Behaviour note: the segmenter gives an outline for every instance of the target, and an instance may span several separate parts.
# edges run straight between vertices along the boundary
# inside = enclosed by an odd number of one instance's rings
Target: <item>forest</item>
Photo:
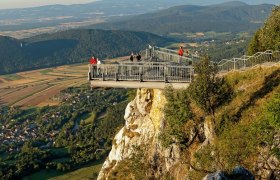
[[[143,32],[100,30],[70,30],[68,31],[64,31],[51,34],[45,34],[21,40],[15,39],[13,38],[0,36],[0,55],[1,59],[0,64],[0,74],[5,74],[54,66],[77,63],[86,63],[91,56],[95,56],[101,59],[106,59],[116,57],[126,56],[133,52],[138,52],[147,47],[147,44],[155,44],[161,46],[163,46],[170,42],[174,42],[174,40],[149,33]]]

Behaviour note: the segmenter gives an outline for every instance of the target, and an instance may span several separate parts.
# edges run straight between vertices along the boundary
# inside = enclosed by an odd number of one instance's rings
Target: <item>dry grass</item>
[[[234,87],[235,94],[235,98],[226,106],[224,106],[218,111],[220,115],[227,113],[232,116],[236,116],[238,119],[236,120],[249,121],[258,117],[265,103],[269,98],[271,98],[274,93],[280,90],[280,66],[276,66],[272,67],[260,67],[256,68],[243,72],[235,72],[229,73],[226,77],[227,81]]]

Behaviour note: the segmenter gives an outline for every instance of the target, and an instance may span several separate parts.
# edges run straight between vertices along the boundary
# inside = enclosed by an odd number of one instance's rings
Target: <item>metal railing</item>
[[[153,47],[152,51],[146,50],[140,52],[144,53],[145,52],[148,59],[137,62],[124,61],[117,64],[107,64],[89,65],[89,80],[98,80],[129,81],[141,81],[139,82],[148,81],[175,82],[191,82],[195,73],[193,66],[193,59],[186,57],[182,57],[177,55],[175,51],[163,48]],[[219,72],[225,72],[235,70],[242,70],[248,68],[253,67],[259,64],[270,63],[280,63],[280,51],[274,51],[268,50],[264,52],[259,52],[250,57],[245,55],[240,58],[224,59],[217,63],[213,62],[212,63],[217,65]],[[152,61],[149,56],[155,59],[161,61]]]
[[[269,63],[276,63],[280,61],[280,51],[274,51],[268,50],[264,52],[259,52],[251,56],[247,56],[245,55],[239,58],[225,59],[222,60],[217,63],[216,63],[218,67],[219,72],[237,70],[243,70],[247,68],[253,67],[260,64]]]
[[[140,64],[102,64],[100,65],[89,65],[89,78],[92,80],[101,80],[106,81],[104,80],[123,81],[141,81],[139,82],[148,81],[153,81],[174,82],[191,82],[193,75],[193,66],[183,66],[163,64],[156,64],[152,65],[144,64],[138,65]]]
[[[197,61],[199,58],[199,56],[193,56],[192,54],[188,54],[188,56],[179,56],[177,51],[160,47],[154,46],[155,47],[148,48],[144,50],[140,51],[140,55],[141,55],[144,61],[148,61],[165,62],[171,62],[179,64],[183,63],[186,64],[190,65],[194,62],[192,61]]]

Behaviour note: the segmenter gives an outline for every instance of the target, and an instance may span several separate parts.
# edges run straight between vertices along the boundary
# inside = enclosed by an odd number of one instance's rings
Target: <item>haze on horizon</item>
[[[22,8],[35,7],[49,5],[61,4],[62,5],[81,4],[89,3],[99,1],[105,1],[103,0],[78,0],[80,1],[74,0],[0,0],[0,10],[3,9],[9,9]],[[236,1],[240,1],[244,2],[248,4],[259,4],[263,3],[272,4],[276,4],[276,5],[280,4],[280,0],[201,0],[201,2],[196,2],[199,4],[202,2],[205,4],[216,4],[224,2]],[[196,3],[190,0],[186,0],[185,3],[186,4],[196,4]],[[138,2],[140,1],[138,0],[137,0]]]
[[[48,5],[61,4],[65,5],[78,4],[83,4],[98,1],[96,0],[78,0],[80,1],[74,0],[0,0],[0,9],[7,9],[22,8],[35,7]]]

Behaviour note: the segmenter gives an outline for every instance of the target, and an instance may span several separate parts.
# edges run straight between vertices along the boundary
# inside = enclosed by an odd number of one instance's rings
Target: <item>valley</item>
[[[170,1],[166,0],[142,0],[128,1],[99,0],[87,4],[53,5],[30,8],[0,10],[0,180],[24,180],[119,179],[123,180],[140,179],[188,179],[195,180],[216,177],[248,179],[280,179],[280,63],[279,59],[280,39],[279,29],[280,21],[280,5],[275,6],[279,0],[245,0],[228,2],[228,0],[200,0],[187,4],[185,0]],[[110,77],[107,82],[121,83],[120,77],[136,76],[139,83],[146,74],[154,78],[152,84],[159,80],[159,73],[166,84],[164,89],[146,88],[131,89],[127,83],[121,88],[98,86],[90,86],[88,79],[88,61],[91,56],[101,59],[105,65],[99,65],[92,77],[104,84],[95,74]],[[153,51],[152,45],[165,48],[166,61],[175,60],[167,51],[174,52],[174,57],[182,59],[178,54],[178,49],[185,50],[183,55],[195,59],[184,68],[183,63],[173,64],[169,70],[166,65],[154,68],[148,63],[133,66],[123,65],[124,68],[117,68],[116,62],[128,61],[132,52],[157,63],[161,60],[159,51]],[[169,80],[168,71],[175,77],[190,77],[189,86],[181,89],[173,88]],[[176,71],[176,68],[190,69],[188,74],[183,71]],[[235,169],[247,171],[239,174]],[[109,68],[102,68],[112,63]],[[219,63],[223,59],[231,59]],[[130,77],[125,80],[133,81]]]
[[[15,106],[20,106],[24,108],[35,107],[40,107],[57,105],[60,103],[60,99],[56,97],[61,91],[70,87],[79,87],[88,83],[87,75],[88,71],[88,64],[82,63],[84,64],[79,64],[67,65],[50,68],[21,72],[13,74],[5,75],[0,75],[0,105]],[[106,62],[117,62],[126,60],[129,58],[126,56],[122,57],[111,59],[106,60]]]

